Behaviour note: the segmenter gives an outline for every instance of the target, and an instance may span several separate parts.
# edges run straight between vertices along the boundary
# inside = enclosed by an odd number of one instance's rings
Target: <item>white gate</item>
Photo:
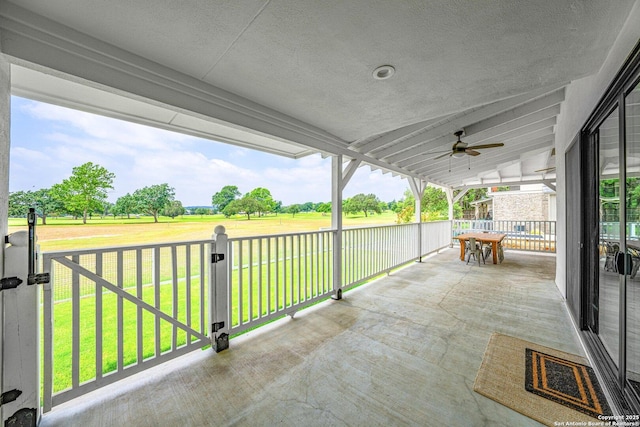
[[[211,240],[201,241],[46,253],[43,258],[44,270],[51,273],[51,282],[44,287],[43,298],[44,340],[44,411],[71,399],[193,350],[210,344],[206,317],[209,247]]]

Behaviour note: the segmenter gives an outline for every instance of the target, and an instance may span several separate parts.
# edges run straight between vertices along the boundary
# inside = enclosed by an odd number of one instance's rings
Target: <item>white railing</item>
[[[43,270],[51,273],[50,283],[43,287],[44,388],[43,403],[45,412],[62,403],[177,356],[213,343],[215,351],[226,348],[228,337],[297,311],[430,253],[449,246],[451,238],[451,222],[441,222],[360,228],[343,230],[341,252],[336,254],[334,248],[337,236],[334,230],[227,239],[223,227],[218,227],[211,240],[125,247],[43,253]],[[334,271],[336,262],[342,265],[341,275]]]
[[[44,387],[43,404],[45,412],[61,403],[210,343],[207,334],[206,307],[208,276],[208,241],[190,242],[43,253],[43,270],[51,273],[51,282],[43,287]]]
[[[556,252],[556,221],[518,220],[454,220],[452,226],[452,235],[451,233],[452,244],[458,245],[459,241],[454,237],[469,232],[475,232],[483,231],[507,234],[501,245],[506,248],[528,251],[547,252]]]
[[[437,251],[445,247],[450,246],[451,241],[452,225],[452,221],[436,221],[432,222],[420,223],[421,237],[421,246],[420,255],[423,256]]]
[[[231,238],[228,242],[229,283],[229,322],[231,334],[237,334],[247,329],[287,314],[291,315],[301,307],[327,297],[332,291],[333,237],[334,233],[330,231],[295,233],[254,237]]]
[[[324,231],[229,239],[230,291],[229,316],[230,334],[236,334],[284,315],[292,315],[297,311],[318,301],[329,297],[335,289],[333,283],[333,244],[335,231]],[[450,245],[451,226],[449,221],[347,229],[342,231],[342,269],[340,289],[347,290],[374,277]]]

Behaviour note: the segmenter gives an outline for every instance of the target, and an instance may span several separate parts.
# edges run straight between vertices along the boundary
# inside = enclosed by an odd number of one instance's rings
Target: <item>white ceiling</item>
[[[554,129],[568,83],[598,71],[636,0],[598,1],[541,0],[533,2],[459,0],[391,1],[240,0],[232,1],[193,0],[185,3],[172,0],[14,0],[0,3],[0,46],[13,62],[13,87],[16,94],[295,157],[311,153],[340,154],[381,169],[451,187],[554,178],[554,173],[535,172],[553,166]],[[483,150],[479,157],[433,159],[456,141],[453,132],[464,129],[463,140],[472,145],[503,141],[505,147]],[[387,63],[397,70],[389,80],[374,80],[372,70]]]

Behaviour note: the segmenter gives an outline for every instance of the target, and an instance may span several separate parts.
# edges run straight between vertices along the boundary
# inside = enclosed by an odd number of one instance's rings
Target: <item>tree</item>
[[[474,189],[470,189],[462,198],[459,202],[459,205],[462,211],[456,210],[456,217],[459,217],[460,214],[464,215],[465,211],[469,213],[470,212],[475,210],[471,203],[475,201],[483,199],[487,197],[487,188],[478,188]]]
[[[427,186],[424,191],[421,204],[421,217],[423,221],[436,220],[448,218],[448,203],[445,192],[440,189],[432,186]],[[411,191],[407,189],[404,194],[404,198],[396,204],[397,222],[404,223],[413,221],[415,217],[415,199]]]
[[[170,217],[173,219],[177,216],[185,214],[185,209],[180,201],[174,200],[168,203],[162,210],[162,215]]]
[[[313,202],[307,202],[301,205],[300,206],[300,211],[303,212],[310,212],[314,210],[314,206],[315,207]]]
[[[448,217],[448,203],[446,194],[442,189],[429,186],[427,186],[424,191],[421,206],[421,212],[425,213],[428,220],[447,219]]]
[[[62,201],[58,199],[52,194],[51,189],[44,188],[34,191],[32,194],[32,205],[35,209],[37,214],[42,218],[42,224],[46,225],[47,216],[53,213],[58,213],[64,210],[64,205]]]
[[[329,202],[325,202],[321,203],[318,203],[315,207],[315,211],[318,212],[322,213],[322,216],[325,216],[326,214],[331,212],[331,203]]]
[[[117,215],[126,215],[129,219],[131,214],[136,212],[137,204],[136,199],[129,193],[117,199],[115,204],[113,208],[113,213]]]
[[[281,213],[283,210],[282,201],[275,201],[275,206],[274,204],[273,212],[277,213]]]
[[[158,222],[158,215],[168,204],[174,200],[175,190],[164,182],[163,184],[154,185],[136,190],[133,194],[137,208],[141,212],[153,216],[155,224]]]
[[[374,194],[370,194],[366,195],[362,193],[360,193],[346,200],[343,206],[343,210],[347,213],[356,213],[362,211],[367,218],[369,212],[381,213],[380,200]]]
[[[194,214],[199,215],[202,217],[203,215],[207,215],[211,214],[211,210],[207,208],[201,207],[199,207],[194,210]]]
[[[260,215],[264,215],[266,213],[274,211],[276,204],[269,190],[263,187],[259,187],[254,189],[246,195],[252,198],[259,203],[260,207],[257,211]]]
[[[295,217],[295,214],[300,212],[301,210],[300,205],[298,204],[292,204],[294,205],[290,205],[287,209],[287,212],[292,214],[292,217]]]
[[[260,212],[263,207],[261,203],[252,197],[247,193],[243,198],[235,200],[228,204],[222,212],[226,217],[242,213],[246,215],[248,220],[250,220],[250,216],[256,212]]]
[[[107,190],[114,189],[112,185],[115,175],[103,167],[92,162],[88,162],[80,166],[73,168],[71,176],[59,184],[55,184],[51,189],[51,195],[55,198],[62,201],[66,209],[70,212],[78,215],[81,214],[83,219],[83,223],[86,224],[88,214],[93,212],[102,210],[103,203],[107,197]]]
[[[29,192],[21,191],[17,191],[9,193],[8,204],[8,217],[24,217],[26,216],[31,205],[31,198]]]
[[[215,213],[222,212],[226,206],[234,200],[241,196],[237,186],[228,185],[222,188],[219,192],[215,193],[212,197],[212,205]]]
[[[103,208],[101,213],[101,217],[104,217],[113,214],[115,220],[116,215],[114,212],[114,204],[107,201],[106,200],[103,204]]]

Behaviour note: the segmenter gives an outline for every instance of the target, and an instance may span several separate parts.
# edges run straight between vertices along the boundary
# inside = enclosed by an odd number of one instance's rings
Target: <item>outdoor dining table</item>
[[[457,239],[459,239],[461,252],[460,253],[460,259],[464,261],[465,255],[465,242],[469,240],[469,238],[475,238],[477,242],[486,243],[491,243],[492,246],[493,264],[498,264],[498,245],[506,236],[506,234],[498,233],[473,232],[467,233],[456,236]]]

